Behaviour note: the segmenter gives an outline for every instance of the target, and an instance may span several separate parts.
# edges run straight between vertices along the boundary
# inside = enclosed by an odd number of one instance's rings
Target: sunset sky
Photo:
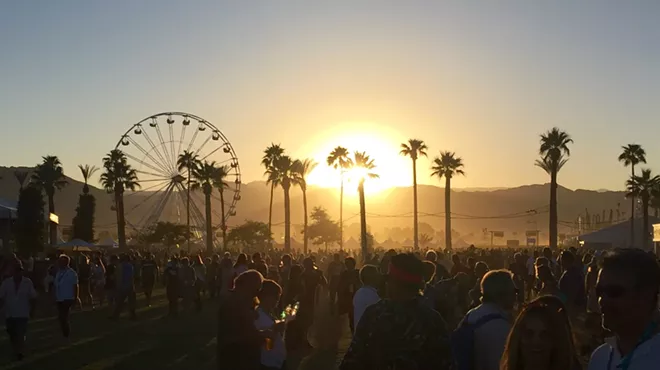
[[[293,157],[310,157],[322,162],[333,147],[339,145],[368,152],[375,159],[382,187],[411,184],[409,160],[398,155],[400,143],[412,137],[426,140],[431,158],[441,150],[453,150],[464,159],[467,177],[454,180],[455,187],[504,187],[547,182],[549,177],[532,163],[537,157],[539,134],[555,125],[569,132],[575,140],[570,161],[559,175],[559,183],[570,188],[621,189],[629,171],[616,161],[622,145],[635,142],[645,146],[650,168],[660,170],[660,1],[543,2],[509,1],[232,1],[61,1],[2,1],[0,9],[0,166],[35,165],[44,154],[59,155],[69,176],[80,178],[77,164],[100,164],[102,156],[114,147],[130,125],[153,114],[166,111],[185,111],[201,116],[222,130],[237,151],[245,183],[263,178],[259,162],[264,148],[272,142],[281,143]],[[419,183],[441,184],[429,176],[430,158],[419,160]],[[310,182],[328,184],[323,162]]]

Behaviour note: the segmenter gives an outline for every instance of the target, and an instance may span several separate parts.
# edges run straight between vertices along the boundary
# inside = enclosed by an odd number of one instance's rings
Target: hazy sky
[[[398,143],[410,137],[424,138],[434,155],[440,150],[454,150],[465,159],[467,178],[454,180],[457,187],[513,186],[548,181],[546,173],[532,165],[537,156],[538,134],[556,125],[568,131],[575,139],[571,159],[559,175],[559,183],[572,188],[622,188],[627,172],[616,160],[622,145],[636,141],[646,147],[650,167],[660,171],[660,93],[660,1],[543,2],[513,1],[198,1],[23,1],[0,1],[0,165],[35,165],[43,154],[57,154],[63,161],[66,173],[78,178],[77,163],[100,164],[101,157],[116,145],[122,133],[134,123],[154,113],[176,110],[194,113],[217,125],[235,146],[246,182],[261,178],[260,153],[270,142],[281,143],[293,156],[323,159],[326,151],[341,142],[371,152],[388,182],[408,184],[410,175],[406,159],[397,157]],[[420,183],[437,183],[428,177],[429,160],[420,161]]]

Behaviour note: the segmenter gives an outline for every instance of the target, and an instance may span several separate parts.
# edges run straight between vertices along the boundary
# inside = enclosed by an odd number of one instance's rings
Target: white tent
[[[114,240],[111,238],[106,238],[98,243],[97,245],[98,247],[113,248],[118,248],[118,243]]]
[[[0,219],[8,219],[10,218],[14,220],[17,219],[17,202],[8,200],[6,199],[0,198]]]
[[[621,248],[630,247],[631,221],[626,221],[577,237],[581,244],[588,248],[591,245],[606,246],[610,248]],[[650,243],[648,246],[642,246],[643,234],[643,219],[640,217],[635,219],[633,227],[635,243],[634,247],[644,247],[644,249],[650,247]],[[648,229],[649,233],[653,232],[653,224],[660,223],[660,219],[649,215],[649,222]],[[650,237],[646,239],[651,241]]]

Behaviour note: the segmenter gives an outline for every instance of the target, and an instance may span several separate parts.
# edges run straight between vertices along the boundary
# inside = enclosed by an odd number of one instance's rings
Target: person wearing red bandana
[[[424,304],[420,291],[424,287],[422,261],[411,254],[399,254],[391,258],[387,275],[387,298],[367,308],[357,325],[352,342],[340,366],[340,370],[374,369],[385,370],[431,370],[447,370],[454,369],[454,363],[451,353],[449,334],[444,321],[439,313]]]

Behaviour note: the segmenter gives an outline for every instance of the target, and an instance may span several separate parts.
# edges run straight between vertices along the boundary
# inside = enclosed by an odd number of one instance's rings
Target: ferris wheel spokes
[[[154,208],[153,208],[151,213],[146,214],[146,225],[151,225],[157,223],[171,196],[174,188],[174,183],[170,183]]]
[[[187,128],[189,124],[189,118],[188,120],[187,116],[184,116],[183,127],[181,130],[181,132],[178,149],[177,152],[177,160],[181,153],[182,153],[181,150],[183,143],[185,139],[186,128]],[[185,123],[188,122],[188,124]]]
[[[148,136],[147,130],[143,130],[142,129],[141,134],[149,144],[150,146],[151,144],[152,149],[159,158],[161,162],[157,162],[162,166],[166,166],[167,165],[167,161],[164,156],[160,151],[153,141],[149,135]],[[158,128],[157,124],[157,121],[154,120],[150,125],[152,127]],[[167,171],[169,172],[173,171],[173,168],[171,168]],[[155,160],[150,156],[153,162]],[[156,124],[155,126],[152,125]]]
[[[167,150],[167,147],[159,126],[161,126],[157,124],[155,127],[164,155],[166,162],[168,162],[171,169],[175,174],[176,172],[176,167],[177,169],[176,163],[177,162],[173,161]]]
[[[130,136],[126,139],[135,146],[139,150],[143,153],[145,157],[150,159],[154,164],[161,169],[156,171],[161,171],[166,174],[171,170],[166,167],[166,163],[157,161],[155,158]],[[147,163],[139,160],[133,156],[133,160],[140,162],[142,164]],[[160,154],[156,149],[156,154],[160,156]],[[150,168],[155,169],[153,166],[149,166]],[[127,156],[128,158],[128,153]]]
[[[161,191],[166,190],[166,188],[170,186],[170,184],[168,183],[158,189],[148,196],[129,210],[129,213],[146,203],[150,200],[158,195]],[[135,192],[130,194],[126,197],[126,198],[131,195],[136,194],[141,192]]]

